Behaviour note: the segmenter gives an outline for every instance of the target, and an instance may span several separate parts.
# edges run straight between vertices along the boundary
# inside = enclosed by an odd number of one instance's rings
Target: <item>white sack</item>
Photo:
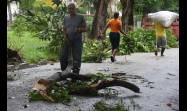
[[[163,26],[167,27],[171,26],[172,22],[174,22],[179,16],[179,14],[173,12],[167,11],[161,11],[154,13],[150,13],[148,14],[148,18],[152,19],[154,22],[160,22]]]

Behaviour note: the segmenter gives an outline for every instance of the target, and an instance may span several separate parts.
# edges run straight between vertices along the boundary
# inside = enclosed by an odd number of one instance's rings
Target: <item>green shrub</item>
[[[169,29],[166,30],[167,40],[167,44],[169,48],[175,48],[179,47],[179,45],[175,36],[173,35],[171,30]]]
[[[110,45],[108,40],[101,41],[97,40],[86,40],[83,46],[83,54],[82,61],[85,62],[99,62],[99,63],[103,61],[101,60],[103,60],[109,56],[110,46]]]
[[[46,50],[57,53],[59,52],[59,49],[63,42],[63,35],[64,35],[62,30],[63,24],[63,19],[66,13],[67,8],[65,4],[58,1],[59,0],[55,1],[52,2],[56,2],[58,5],[59,6],[55,9],[51,8],[53,7],[43,6],[37,7],[37,10],[33,11],[29,10],[24,14],[20,16],[25,19],[30,29],[36,29],[34,30],[30,30],[36,32],[35,36],[43,40],[48,40],[49,42],[48,46],[46,46]]]
[[[26,61],[30,63],[36,63],[40,61],[41,60],[57,60],[58,56],[58,53],[49,52],[48,50],[41,50],[41,47],[45,47],[50,43],[47,41],[43,41],[38,38],[32,36],[34,35],[31,32],[25,31],[22,32],[22,36],[18,37],[19,36],[15,35],[15,29],[14,31],[11,27],[8,31],[7,38],[7,47],[15,50],[18,51],[22,58]]]
[[[146,30],[141,28],[140,29],[136,29],[136,30],[129,33],[126,35],[124,35],[120,38],[122,39],[120,45],[120,54],[129,54],[135,52],[150,52],[154,51],[155,47],[156,38],[155,33],[155,31],[150,29],[146,29]],[[166,28],[167,43],[168,47],[172,47],[173,48],[178,47],[178,42],[177,42],[175,37],[172,35],[171,30],[167,29]]]
[[[27,24],[25,19],[20,16],[17,16],[14,22],[12,22],[14,23],[10,25],[10,28],[14,30],[13,32],[16,36],[21,37],[23,34],[23,32],[28,30],[28,24]]]

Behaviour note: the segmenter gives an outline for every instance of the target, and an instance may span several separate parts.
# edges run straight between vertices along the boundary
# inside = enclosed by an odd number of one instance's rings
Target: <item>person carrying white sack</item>
[[[155,26],[156,40],[156,46],[155,55],[157,56],[159,48],[161,48],[161,56],[164,56],[164,53],[166,46],[167,43],[166,34],[165,28],[168,28],[166,27],[164,27],[161,23],[157,22],[153,25],[155,25],[154,28]]]
[[[166,33],[165,29],[170,27],[173,21],[177,19],[180,16],[176,13],[167,11],[158,11],[160,12],[152,13],[148,14],[148,18],[149,18],[154,22],[154,26],[156,35],[156,45],[155,54],[157,57],[159,48],[161,48],[161,56],[164,56],[164,52],[167,44]]]

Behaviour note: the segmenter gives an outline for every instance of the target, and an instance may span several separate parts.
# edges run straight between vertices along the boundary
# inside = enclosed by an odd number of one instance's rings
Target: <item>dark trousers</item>
[[[112,50],[117,49],[119,48],[120,38],[120,34],[117,32],[110,32],[109,36],[112,48]]]
[[[77,39],[75,40],[66,40],[64,41],[64,45],[61,52],[60,59],[61,70],[64,71],[67,67],[70,61],[69,62],[69,58],[71,55],[69,54],[72,54],[72,58],[73,68],[71,69],[79,71],[78,72],[78,74],[81,66],[81,60],[82,52],[83,44],[81,39]]]

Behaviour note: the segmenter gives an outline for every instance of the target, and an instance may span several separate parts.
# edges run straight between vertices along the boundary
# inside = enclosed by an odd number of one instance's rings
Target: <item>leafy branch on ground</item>
[[[34,89],[31,91],[30,91],[28,96],[30,101],[43,100],[51,102],[62,102],[62,103],[71,101],[71,95],[93,96],[98,96],[99,94],[99,90],[104,89],[104,91],[103,95],[105,95],[104,97],[114,96],[115,94],[116,98],[118,96],[118,92],[115,90],[110,90],[112,89],[107,87],[118,86],[119,86],[130,89],[131,90],[137,93],[139,93],[140,90],[139,87],[133,84],[126,81],[120,80],[112,77],[114,76],[110,75],[112,76],[105,74],[101,73],[85,75],[79,74],[81,75],[76,75],[69,73],[66,74],[64,74],[61,78],[62,81],[58,82],[51,82],[50,84],[46,85],[44,84],[46,84],[45,80],[40,79],[34,86]],[[43,86],[47,87],[41,90],[40,89],[41,87],[45,87]],[[61,72],[56,72],[59,74],[61,74]],[[38,89],[36,90],[38,91],[34,90],[35,89]],[[42,82],[43,80],[43,84]]]
[[[94,107],[94,111],[129,111],[129,110],[123,103],[122,101],[121,103],[121,101],[116,104],[112,105],[108,104],[103,100],[97,102],[93,105]]]

